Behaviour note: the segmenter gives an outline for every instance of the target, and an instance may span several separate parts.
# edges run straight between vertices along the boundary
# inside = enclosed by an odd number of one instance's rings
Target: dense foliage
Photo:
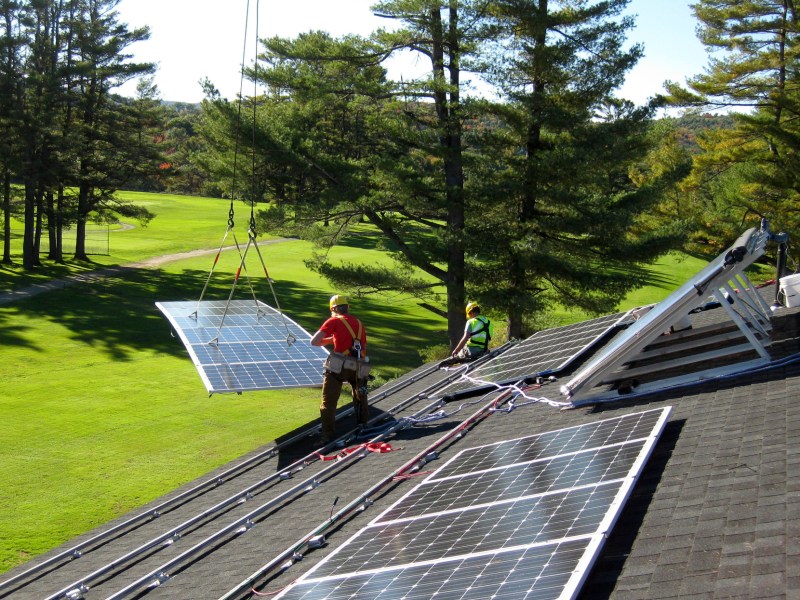
[[[800,162],[800,24],[795,3],[790,0],[752,0],[744,4],[737,0],[700,0],[694,7],[702,42],[721,57],[712,59],[706,73],[690,78],[687,89],[673,83],[668,86],[673,103],[688,107],[733,109],[731,127],[712,129],[697,138],[701,151],[695,155],[693,172],[685,187],[697,196],[697,210],[702,222],[694,241],[714,246],[721,246],[741,224],[764,218],[771,221],[774,230],[798,231],[800,224]]]
[[[635,184],[627,172],[647,153],[651,140],[646,134],[653,109],[613,99],[612,95],[641,54],[638,47],[625,51],[625,34],[633,22],[621,16],[627,0],[590,4],[584,1],[380,1],[373,10],[395,23],[391,31],[381,30],[368,39],[349,36],[339,40],[317,31],[292,39],[267,39],[263,60],[248,73],[266,88],[251,121],[256,123],[254,173],[245,195],[254,202],[267,202],[261,226],[316,239],[324,249],[336,243],[354,221],[367,220],[381,231],[398,260],[395,269],[364,264],[333,264],[322,252],[313,266],[336,285],[362,291],[393,289],[441,307],[448,319],[451,344],[460,337],[464,320],[463,307],[468,295],[508,318],[510,336],[525,335],[524,318],[555,303],[597,311],[609,311],[631,285],[641,281],[639,266],[677,243],[681,223],[642,222],[638,217],[659,201],[672,173],[665,170]],[[234,105],[216,97],[204,103],[204,126],[217,158],[218,175],[230,174],[231,155],[240,125]],[[413,81],[390,81],[381,63],[397,51],[418,53],[428,73]],[[466,93],[478,78],[497,91],[497,100],[480,99]]]
[[[153,136],[160,128],[160,106],[153,87],[146,80],[140,84],[140,96],[132,101],[112,95],[111,90],[126,81],[153,72],[154,64],[130,62],[125,50],[135,42],[148,38],[147,28],[131,30],[118,22],[114,7],[120,0],[51,0],[32,2],[1,0],[0,5],[0,128],[4,142],[0,158],[0,171],[3,181],[3,207],[5,230],[4,262],[10,262],[10,220],[16,189],[21,189],[24,219],[23,265],[29,269],[39,264],[39,243],[45,231],[49,235],[50,259],[62,260],[61,231],[64,226],[74,225],[77,231],[76,258],[85,259],[84,234],[87,221],[112,213],[147,218],[147,212],[116,200],[114,192],[145,172],[160,164]]]

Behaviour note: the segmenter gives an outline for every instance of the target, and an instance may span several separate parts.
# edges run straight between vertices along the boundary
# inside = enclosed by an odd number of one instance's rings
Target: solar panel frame
[[[475,391],[485,388],[512,384],[528,378],[548,375],[562,371],[600,340],[626,320],[629,312],[608,315],[587,321],[537,332],[498,356],[471,370],[462,378],[435,392],[436,397],[443,397]]]
[[[192,302],[191,301],[157,302],[156,305],[169,321],[186,348],[209,394],[306,387],[321,387],[323,366],[329,352],[325,348],[310,345],[311,335],[286,315],[260,301],[246,300]]]
[[[595,554],[603,542],[602,535],[574,540],[567,540],[554,544],[515,548],[503,553],[487,553],[432,562],[405,565],[393,571],[366,571],[355,576],[304,580],[292,586],[276,597],[285,600],[307,600],[316,599],[339,600],[393,598],[408,600],[428,600],[435,598],[518,600],[533,598],[540,600],[562,598],[565,590],[578,590],[590,566],[586,557]]]
[[[570,451],[560,455],[553,444],[540,446],[551,449],[524,463],[503,464],[507,457],[493,461],[471,461],[475,455],[495,456],[500,443],[462,450],[340,546],[296,582],[275,597],[283,599],[398,598],[573,598],[577,595],[668,420],[672,407],[668,407],[593,423],[518,439],[517,447],[533,447],[535,440],[562,439]],[[518,493],[504,489],[500,497],[486,502],[486,491],[470,496],[462,481],[558,461],[636,446],[627,466],[610,478],[595,474],[571,486],[547,485],[538,490],[524,485]],[[449,482],[457,491],[451,506],[436,506],[436,511],[415,500],[415,496],[425,496],[438,485]],[[488,468],[464,472],[458,466],[463,459]],[[589,434],[583,442],[576,441],[581,432]],[[595,466],[588,463],[584,471],[592,471]],[[416,507],[410,512],[398,507]]]
[[[762,229],[752,228],[741,235],[733,245],[711,262],[694,277],[685,283],[636,321],[620,336],[613,341],[560,388],[562,395],[572,398],[582,391],[589,390],[605,376],[651,343],[674,324],[687,316],[689,312],[703,304],[710,293],[714,292],[739,275],[765,253],[769,232]],[[744,252],[738,261],[731,259],[743,248]]]

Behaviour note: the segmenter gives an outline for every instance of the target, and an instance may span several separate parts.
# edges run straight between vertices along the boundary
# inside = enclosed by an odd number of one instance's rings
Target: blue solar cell
[[[661,410],[653,410],[624,416],[617,419],[608,419],[589,424],[548,432],[542,434],[465,450],[458,454],[437,471],[437,478],[479,471],[526,461],[539,459],[639,439],[646,439],[661,417]]]
[[[261,302],[245,301],[207,301],[203,302],[165,302],[156,304],[169,320],[184,343],[209,393],[237,392],[298,387],[317,387],[321,385],[323,364],[328,354],[326,349],[309,345],[310,334],[284,315]]]
[[[401,565],[394,569],[358,574],[345,578],[316,579],[299,583],[280,595],[280,599],[295,600],[325,599],[332,600],[377,599],[395,598],[407,600],[456,599],[485,600],[489,598],[509,600],[539,599],[544,600],[558,598],[576,577],[576,571],[587,550],[597,540],[581,539],[540,547],[532,547],[430,563]]]
[[[671,409],[667,408],[615,418],[513,441],[504,449],[502,444],[464,450],[384,512],[276,598],[289,599],[402,599],[571,598],[577,593],[665,424]]]
[[[577,453],[554,456],[537,461],[512,465],[457,477],[430,480],[399,502],[380,519],[383,521],[416,516],[491,502],[501,498],[511,498],[548,493],[581,485],[597,485],[611,480],[624,478],[638,457],[646,441],[638,440],[628,444],[608,446]]]
[[[424,517],[400,520],[365,528],[350,543],[349,552],[335,555],[315,572],[316,577],[338,576],[354,572],[386,568],[394,564],[413,563],[457,557],[568,538],[596,534],[610,507],[619,494],[619,484],[603,484],[490,504],[482,504],[463,510],[451,510]]]

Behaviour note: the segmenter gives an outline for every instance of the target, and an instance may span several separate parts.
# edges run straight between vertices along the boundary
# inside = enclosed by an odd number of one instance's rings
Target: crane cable
[[[248,242],[243,252],[234,231],[234,202],[237,196],[237,181],[239,149],[240,145],[246,57],[247,51],[247,33],[249,28],[250,0],[247,1],[244,39],[240,77],[240,87],[238,99],[232,180],[227,228],[198,302],[198,307],[204,296],[228,235],[233,231],[234,243],[239,253],[240,259],[216,335],[209,343],[217,343],[241,274],[243,269],[257,310],[257,316],[260,317],[263,313],[259,307],[255,291],[246,266],[246,260],[250,247],[254,247],[258,256],[265,276],[271,290],[276,309],[280,315],[287,334],[286,340],[288,347],[296,342],[296,337],[291,333],[285,316],[280,307],[275,289],[256,239],[257,235],[255,213],[257,178],[256,171],[256,129],[258,86],[258,48],[259,0],[255,1],[255,30],[254,69],[253,76],[254,90],[252,100],[253,109],[252,120],[251,177],[250,220],[248,230]]]

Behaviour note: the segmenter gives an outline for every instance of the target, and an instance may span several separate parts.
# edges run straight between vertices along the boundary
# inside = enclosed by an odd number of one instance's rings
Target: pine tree
[[[20,111],[22,71],[22,49],[26,41],[20,31],[20,3],[10,0],[1,0],[0,5],[0,25],[2,32],[0,39],[0,132],[3,142],[0,146],[0,170],[2,178],[2,207],[4,232],[3,237],[4,241],[2,263],[11,264],[11,211],[12,189],[11,182],[13,174],[19,172],[20,134],[19,126],[21,117]]]
[[[377,32],[372,44],[350,38],[335,43],[316,34],[303,35],[291,42],[272,41],[268,44],[273,65],[262,77],[274,89],[289,92],[294,108],[270,102],[271,123],[298,123],[297,119],[307,118],[304,148],[320,152],[312,162],[309,155],[289,157],[282,148],[301,145],[296,137],[291,143],[273,144],[272,156],[282,155],[288,165],[308,164],[303,178],[295,181],[294,188],[303,191],[304,201],[301,210],[337,227],[314,231],[334,244],[352,221],[364,217],[381,231],[398,256],[398,268],[390,269],[368,265],[334,265],[322,259],[315,267],[336,283],[362,289],[401,289],[419,296],[437,285],[444,285],[449,338],[453,346],[463,333],[465,294],[465,192],[463,124],[468,117],[462,98],[462,66],[475,59],[478,40],[487,35],[483,27],[485,2],[464,1],[433,2],[429,0],[391,1],[378,2],[374,12],[400,24],[393,32]],[[394,52],[415,51],[429,66],[428,75],[415,82],[396,82],[388,87],[378,63]],[[408,276],[411,266],[427,273],[428,281]],[[354,66],[372,74],[372,84],[364,85],[370,78],[351,72]],[[287,126],[282,139],[290,141],[299,129]],[[286,203],[286,186],[272,193]]]
[[[620,16],[628,0],[615,0],[591,3],[584,0],[504,0],[496,3],[496,15],[502,34],[497,43],[502,60],[495,63],[492,80],[510,101],[495,108],[499,124],[485,136],[484,174],[476,179],[490,183],[475,190],[474,233],[472,276],[477,294],[491,306],[503,309],[509,315],[509,337],[525,335],[524,315],[539,313],[554,303],[595,312],[611,311],[625,293],[643,280],[637,264],[654,258],[676,240],[673,226],[654,229],[638,239],[633,236],[639,214],[659,199],[659,181],[637,186],[629,176],[629,168],[644,157],[649,148],[646,134],[653,108],[613,99],[612,94],[642,54],[639,45],[625,49],[625,33],[633,26],[632,18]],[[490,172],[500,173],[497,184],[491,183]]]
[[[707,209],[722,219],[727,214],[728,224],[741,228],[742,221],[756,222],[763,217],[770,219],[776,228],[797,231],[800,226],[800,216],[796,209],[800,195],[800,77],[798,73],[800,50],[798,14],[793,0],[752,0],[744,3],[734,0],[701,0],[693,7],[699,22],[699,38],[711,50],[722,54],[712,58],[705,72],[690,79],[686,90],[674,82],[668,85],[672,103],[699,108],[733,108],[734,128],[714,131],[699,139],[704,152],[696,157],[693,182],[711,193]],[[725,201],[713,194],[725,189]]]
[[[75,37],[72,47],[76,72],[74,83],[76,109],[75,124],[79,133],[76,143],[76,185],[78,193],[76,215],[76,238],[75,259],[86,260],[85,235],[87,222],[91,213],[113,200],[113,194],[130,176],[130,157],[139,151],[131,137],[137,132],[129,126],[128,109],[111,94],[112,89],[131,79],[152,73],[154,64],[129,62],[126,50],[131,44],[149,38],[149,30],[145,27],[130,30],[127,25],[118,22],[118,15],[114,9],[120,0],[76,0],[78,9],[75,13],[72,29]]]
[[[4,35],[0,49],[0,123],[5,141],[0,159],[3,168],[4,210],[7,214],[11,177],[21,180],[24,188],[23,267],[30,270],[39,264],[39,244],[46,225],[50,241],[50,259],[62,261],[61,228],[71,222],[78,223],[76,258],[86,259],[84,243],[85,223],[91,213],[103,210],[131,170],[140,168],[131,162],[154,159],[141,153],[143,146],[136,137],[145,131],[133,111],[142,107],[128,104],[112,97],[111,90],[127,80],[152,71],[155,65],[129,62],[125,50],[131,43],[147,38],[147,28],[130,31],[118,21],[114,8],[120,0],[43,0],[35,2],[15,2],[3,0],[0,6]],[[116,211],[148,215],[118,204]],[[76,188],[78,192],[76,202],[66,190]],[[6,245],[4,258],[9,260],[9,249]]]

